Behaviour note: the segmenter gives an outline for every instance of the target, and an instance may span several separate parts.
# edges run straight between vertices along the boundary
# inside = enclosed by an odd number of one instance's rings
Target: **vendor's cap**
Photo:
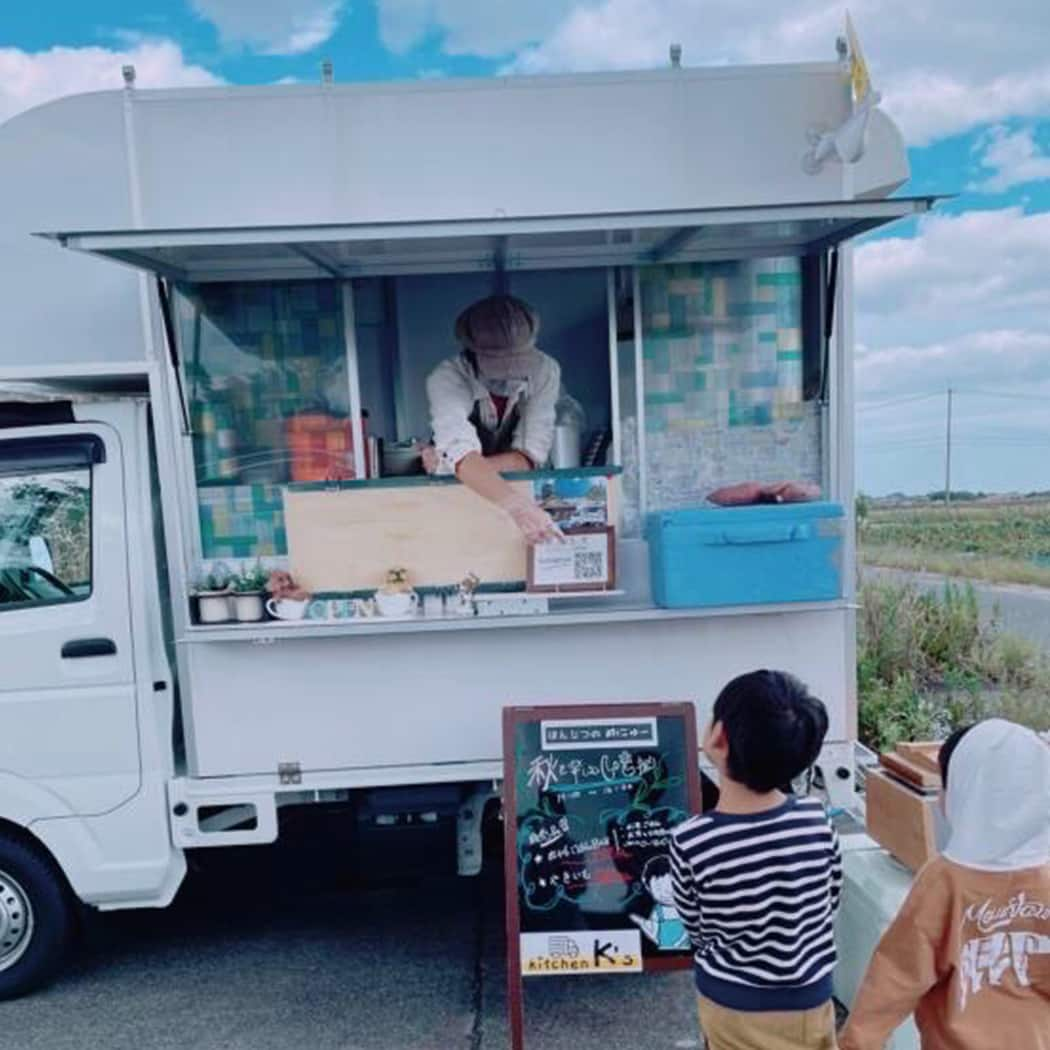
[[[534,343],[539,330],[539,319],[528,303],[510,295],[494,295],[474,303],[460,314],[455,325],[455,334],[458,341],[467,348],[481,354],[497,354],[517,351],[531,347]]]

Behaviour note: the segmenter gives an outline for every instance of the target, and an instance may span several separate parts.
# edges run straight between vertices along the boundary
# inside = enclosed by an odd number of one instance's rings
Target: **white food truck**
[[[481,815],[499,800],[502,705],[691,699],[702,723],[721,684],[756,665],[790,669],[829,705],[830,729],[814,780],[836,806],[852,804],[855,736],[851,237],[928,209],[932,201],[892,195],[909,177],[905,148],[895,124],[875,107],[857,109],[843,55],[826,63],[487,80],[138,90],[129,68],[124,88],[65,98],[18,115],[0,128],[0,997],[24,993],[57,971],[81,904],[103,910],[168,906],[187,872],[186,851],[275,841],[287,808],[340,803],[367,826],[432,825],[454,835],[460,873],[479,871]],[[616,573],[593,590],[524,590],[525,547],[508,520],[453,480],[403,476],[398,456],[429,435],[425,376],[455,349],[452,320],[467,303],[502,288],[528,301],[542,318],[540,346],[559,361],[583,439],[580,457],[514,479],[547,502],[585,488],[614,539]],[[289,569],[314,597],[301,620],[279,619],[226,595],[228,573]],[[731,484],[785,482],[821,491],[816,504],[722,508],[707,497]],[[408,616],[382,616],[362,597],[400,563],[419,597]],[[317,448],[342,462],[339,476],[310,467]],[[448,599],[448,589],[472,572],[482,584]]]

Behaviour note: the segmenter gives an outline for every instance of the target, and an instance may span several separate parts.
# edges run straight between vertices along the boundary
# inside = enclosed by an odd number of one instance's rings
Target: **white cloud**
[[[960,392],[953,409],[960,485],[988,490],[1041,488],[1049,484],[1046,414],[1050,401],[1050,252],[1050,213],[1027,214],[1018,207],[928,217],[920,223],[916,236],[881,238],[861,244],[856,251],[856,359],[858,474],[861,487],[870,491],[933,489],[943,476],[946,392],[950,385]],[[916,395],[935,395],[915,401]]]
[[[1050,155],[1035,140],[1034,130],[1028,127],[1012,133],[1006,127],[996,126],[980,139],[975,150],[980,153],[979,164],[992,173],[973,184],[968,188],[988,193],[1002,193],[1014,187],[1043,180],[1050,179]]]
[[[1050,308],[1050,212],[1026,213],[1018,207],[970,211],[954,216],[932,215],[921,220],[916,237],[885,237],[863,243],[856,251],[858,308],[862,314],[910,326],[935,324],[943,329],[988,324],[988,318],[1016,318],[1019,311],[1029,311],[1034,324],[1037,313]]]
[[[856,369],[857,392],[861,402],[897,395],[921,394],[957,385],[999,390],[1006,388],[1031,390],[1031,383],[1046,383],[1050,374],[1050,331],[1015,328],[977,331],[942,341],[918,345],[895,345],[858,354]]]
[[[345,0],[191,0],[192,7],[200,17],[214,24],[223,42],[229,45],[243,46],[271,55],[296,55],[309,52],[327,41],[337,30]]]
[[[839,0],[535,0],[531,3],[503,0],[377,0],[383,39],[393,50],[406,51],[431,33],[441,35],[446,52],[509,57],[506,72],[536,73],[660,66],[667,63],[670,43],[682,42],[686,64],[705,65],[727,62],[770,62],[833,59],[835,38],[842,32],[844,8]],[[1033,116],[1050,111],[1050,66],[1045,45],[1050,32],[1050,7],[1045,0],[1003,0],[991,6],[984,0],[853,0],[851,6],[877,86],[886,94],[886,106],[914,145],[1013,116]]]
[[[121,67],[128,64],[136,66],[136,85],[145,88],[204,86],[222,83],[221,79],[203,67],[187,63],[179,45],[167,40],[144,40],[132,46],[119,50],[96,47],[54,47],[46,51],[28,52],[13,48],[0,48],[0,122],[23,110],[65,95],[123,87]]]
[[[910,145],[925,145],[938,138],[966,131],[983,124],[1015,117],[1037,117],[1050,111],[1050,63],[1042,67],[1007,73],[985,80],[973,76],[963,79],[953,74],[927,70],[905,71],[895,80],[890,80],[885,96],[885,108],[896,118]]]
[[[565,0],[486,0],[480,4],[477,0],[378,0],[380,37],[387,48],[397,53],[403,53],[420,44],[431,34],[440,34],[446,54],[471,54],[489,57],[504,56],[524,46],[538,42],[554,31],[569,5]]]

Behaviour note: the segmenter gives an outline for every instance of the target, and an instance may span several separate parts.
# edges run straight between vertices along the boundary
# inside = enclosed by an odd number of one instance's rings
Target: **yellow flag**
[[[861,102],[871,90],[871,85],[868,70],[851,17],[847,10],[846,19],[846,30],[850,56],[850,74],[854,98],[855,102]]]

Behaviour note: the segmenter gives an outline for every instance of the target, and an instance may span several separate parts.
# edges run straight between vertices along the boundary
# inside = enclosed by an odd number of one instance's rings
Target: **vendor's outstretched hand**
[[[564,542],[564,535],[548,514],[525,495],[515,495],[500,504],[501,508],[509,514],[529,544],[534,545],[550,541]]]
[[[433,444],[426,444],[417,446],[421,454],[422,462],[425,472],[429,475],[434,475],[438,470],[440,463],[440,455]]]

